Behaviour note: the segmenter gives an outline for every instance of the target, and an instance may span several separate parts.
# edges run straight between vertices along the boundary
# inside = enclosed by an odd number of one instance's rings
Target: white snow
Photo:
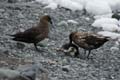
[[[83,5],[78,3],[74,1],[68,0],[59,0],[59,3],[58,4],[62,7],[64,7],[73,11],[80,10],[84,9],[83,8]]]
[[[120,22],[116,19],[110,18],[101,18],[96,20],[95,20],[92,25],[94,27],[100,28],[101,27],[104,31],[108,31],[115,32],[115,31],[119,32],[120,31],[120,27],[119,26]]]
[[[36,0],[36,1],[41,3],[44,4],[49,4],[54,2],[54,0]]]
[[[99,34],[107,37],[111,37],[113,39],[119,39],[120,38],[120,34],[118,33],[111,32],[107,31],[101,31],[97,33]]]
[[[109,31],[113,32],[118,31],[119,32],[120,31],[120,27],[117,26],[119,25],[113,24],[102,24],[102,29],[105,31]]]
[[[76,25],[80,24],[76,21],[71,19],[70,20],[64,21],[59,22],[57,25],[60,26],[64,26],[62,25],[67,26],[70,24],[74,24]]]
[[[112,14],[113,13],[109,13],[109,14],[97,15],[94,16],[94,19],[106,18],[111,18]]]
[[[90,13],[94,15],[99,15],[108,14],[112,12],[111,8],[110,7],[107,2],[96,0],[92,0],[94,1],[89,1],[86,5],[85,9],[86,9],[88,13]]]
[[[58,4],[57,4],[53,2],[54,3],[50,3],[49,5],[44,7],[44,9],[48,8],[53,9],[53,10],[57,8]]]
[[[61,8],[62,7],[72,10],[72,11],[81,10],[83,9],[83,5],[75,1],[71,0],[37,0],[35,1],[39,2],[43,4],[47,4],[47,8],[55,9],[57,6],[58,4]]]
[[[96,20],[95,20],[92,25],[92,26],[97,27],[102,27],[103,24],[114,24],[118,25],[119,23],[119,21],[115,19],[111,18],[101,18]]]
[[[116,10],[120,9],[120,0],[100,0],[102,1],[106,1],[108,3],[112,10]]]
[[[47,7],[46,8],[56,9],[57,5],[59,5],[61,7],[67,8],[73,10],[71,11],[81,10],[85,8],[86,10],[87,11],[92,14],[97,16],[100,15],[109,14],[113,12],[111,11],[119,10],[120,8],[120,0],[37,0],[35,1],[39,2],[43,4],[47,4]]]

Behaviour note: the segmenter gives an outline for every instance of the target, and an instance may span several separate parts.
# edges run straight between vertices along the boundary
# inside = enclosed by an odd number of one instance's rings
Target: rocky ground
[[[15,1],[8,3],[7,4],[7,0],[3,0],[0,3],[0,67],[2,68],[6,68],[14,70],[18,69],[20,66],[25,65],[30,65],[34,63],[37,63],[41,65],[40,67],[42,67],[43,71],[37,71],[37,80],[119,80],[120,78],[120,56],[119,47],[118,45],[116,49],[116,43],[112,41],[107,42],[107,43],[100,48],[96,50],[93,50],[91,55],[89,56],[93,58],[89,60],[85,59],[75,58],[70,56],[66,56],[63,52],[57,51],[54,49],[61,47],[61,45],[67,42],[68,42],[68,36],[70,32],[75,31],[91,31],[95,32],[99,31],[99,30],[92,27],[89,25],[94,21],[93,18],[89,15],[82,15],[83,11],[79,11],[73,12],[69,10],[62,8],[57,8],[56,10],[44,9],[44,5],[43,5],[39,3],[32,3],[27,0],[24,2],[21,0],[23,2],[13,2]],[[43,51],[40,52],[36,51],[33,45],[31,44],[19,43],[11,40],[11,38],[7,35],[9,34],[13,34],[19,31],[21,31],[27,29],[31,27],[37,23],[40,15],[41,16],[45,14],[45,13],[49,14],[52,18],[54,22],[55,28],[50,27],[50,36],[48,40],[42,41],[39,45],[39,49]],[[78,23],[67,22],[67,20],[72,20],[70,19],[77,21]],[[80,48],[80,54],[82,55],[83,51],[84,50]]]

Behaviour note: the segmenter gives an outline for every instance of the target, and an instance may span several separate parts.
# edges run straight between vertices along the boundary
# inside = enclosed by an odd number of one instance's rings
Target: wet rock
[[[20,71],[21,75],[26,77],[31,80],[35,80],[36,79],[36,75],[38,71],[41,71],[41,73],[46,73],[48,72],[38,63],[39,64],[34,63],[36,64],[27,65],[23,65],[19,66],[17,70]],[[42,75],[43,74],[41,74],[41,75]]]
[[[5,9],[0,9],[0,13],[5,12]]]
[[[48,78],[48,74],[47,73],[43,73],[42,72],[41,77],[39,80],[50,80]]]
[[[58,23],[58,26],[68,26],[68,23],[66,21],[62,21]]]
[[[0,70],[0,77],[1,79],[4,78],[2,79],[7,78],[9,80],[35,80],[36,76],[36,71],[37,67],[35,65],[31,66],[30,65],[28,66],[29,65],[22,67],[17,70],[3,69],[2,67]]]
[[[8,3],[13,3],[17,2],[17,0],[8,0]]]
[[[17,17],[22,19],[25,18],[23,14],[21,13],[19,13]]]
[[[50,39],[46,39],[42,41],[38,44],[38,46],[43,47],[47,47],[48,45],[48,40]]]
[[[16,44],[18,49],[24,49],[25,45],[24,43],[17,42],[17,44]]]
[[[20,76],[20,72],[15,70],[5,69],[1,68],[0,71],[0,78],[7,78],[11,79],[16,77],[19,76]]]
[[[110,50],[113,51],[119,51],[119,48],[117,47],[111,47]]]
[[[5,17],[3,18],[8,19],[9,18],[9,14],[8,13],[4,13],[2,17]]]
[[[62,70],[66,72],[69,72],[70,68],[70,66],[68,65],[64,66],[62,66]]]

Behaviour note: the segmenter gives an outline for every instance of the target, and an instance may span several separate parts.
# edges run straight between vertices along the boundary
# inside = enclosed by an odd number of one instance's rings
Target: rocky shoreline
[[[107,42],[105,45],[98,49],[93,51],[90,56],[94,58],[91,60],[85,60],[78,58],[67,56],[62,52],[59,52],[54,49],[61,47],[64,43],[68,42],[68,35],[73,31],[92,31],[96,32],[100,30],[90,26],[93,22],[94,21],[92,17],[87,15],[82,15],[83,11],[80,11],[72,12],[63,8],[58,8],[55,10],[48,9],[44,9],[44,5],[34,2],[28,2],[29,0],[24,1],[26,2],[20,2],[24,0],[13,0],[13,1],[13,3],[9,3],[8,4],[7,0],[0,3],[0,55],[0,67],[14,70],[18,70],[18,68],[22,66],[34,64],[34,63],[43,65],[39,67],[44,71],[38,70],[36,76],[36,80],[88,80],[119,80],[120,78],[120,54],[119,49],[120,49],[119,45],[116,49],[116,45],[115,42],[111,41]],[[49,14],[53,19],[55,27],[55,29],[50,28],[50,32],[49,39],[41,42],[39,48],[43,51],[41,52],[37,52],[32,44],[19,43],[11,40],[8,34],[12,34],[29,28],[36,24],[40,16],[44,15],[45,13]],[[67,20],[74,20],[79,23],[74,23]],[[80,47],[80,53],[81,55],[84,51]],[[14,2],[14,1],[18,1],[19,2]],[[8,0],[8,1],[12,1],[12,0]]]

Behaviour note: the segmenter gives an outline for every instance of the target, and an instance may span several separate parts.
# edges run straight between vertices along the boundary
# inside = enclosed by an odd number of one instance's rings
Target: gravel
[[[38,71],[37,74],[37,80],[89,80],[119,80],[120,78],[120,53],[119,51],[120,47],[115,48],[115,43],[114,41],[110,41],[108,42],[100,48],[96,50],[93,50],[91,55],[89,56],[93,58],[89,60],[86,59],[76,58],[70,56],[66,56],[63,52],[57,51],[55,49],[60,47],[65,43],[69,42],[68,37],[69,33],[73,31],[91,31],[95,32],[99,31],[99,30],[90,26],[94,20],[91,15],[82,15],[83,11],[79,11],[73,12],[69,10],[67,10],[63,8],[58,8],[55,10],[47,9],[43,9],[45,5],[39,4],[41,3],[31,2],[27,2],[32,0],[25,0],[25,2],[22,1],[24,0],[5,0],[0,3],[0,55],[0,67],[3,68],[16,69],[21,65],[31,64],[34,62],[36,62],[42,65],[42,67],[48,72],[44,72]],[[12,39],[7,35],[9,34],[13,34],[22,30],[28,29],[37,23],[40,15],[41,16],[45,14],[45,13],[49,14],[52,18],[54,22],[55,28],[50,27],[50,31],[49,38],[47,41],[40,42],[39,45],[43,45],[44,46],[39,46],[39,49],[43,51],[40,52],[36,51],[33,45],[31,44],[21,43],[10,40]],[[71,23],[67,23],[68,20],[74,20],[78,22],[77,24]],[[81,55],[84,51],[84,50],[80,48],[80,53]],[[115,50],[110,50],[113,49]],[[46,79],[44,78],[47,77]]]

